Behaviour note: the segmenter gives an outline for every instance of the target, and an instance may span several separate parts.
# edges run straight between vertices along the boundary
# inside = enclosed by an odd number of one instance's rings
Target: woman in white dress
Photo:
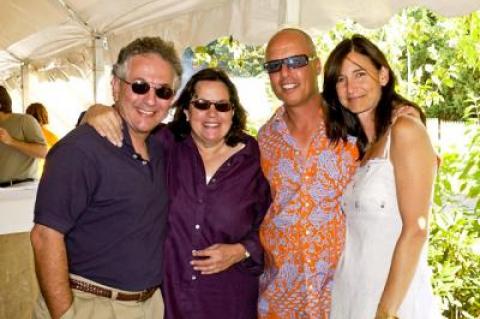
[[[359,162],[359,168],[344,192],[342,208],[346,218],[346,239],[344,251],[336,272],[333,285],[331,319],[384,319],[388,318],[417,319],[440,318],[430,283],[430,273],[427,263],[428,218],[437,163],[437,158],[430,141],[424,124],[417,117],[399,116],[393,121],[395,109],[407,105],[416,109],[424,123],[425,117],[418,107],[395,92],[395,77],[383,53],[371,42],[363,36],[356,35],[337,45],[328,58],[325,66],[324,97],[329,106],[330,131],[342,138],[348,133],[357,135],[362,158]]]

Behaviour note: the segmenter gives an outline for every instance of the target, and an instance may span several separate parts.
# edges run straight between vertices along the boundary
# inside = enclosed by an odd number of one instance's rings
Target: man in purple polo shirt
[[[167,202],[162,148],[149,135],[165,117],[173,99],[174,89],[178,85],[181,74],[180,60],[172,45],[157,38],[139,38],[121,50],[117,62],[114,66],[112,84],[115,106],[124,126],[122,147],[118,148],[100,136],[89,125],[82,125],[70,133],[53,148],[47,158],[44,174],[40,182],[35,209],[34,226],[31,237],[35,255],[36,269],[42,294],[34,310],[34,318],[163,318],[163,301],[157,286],[161,285]]]

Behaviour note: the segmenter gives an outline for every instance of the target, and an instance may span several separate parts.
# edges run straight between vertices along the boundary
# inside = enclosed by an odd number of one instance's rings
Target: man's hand
[[[67,256],[65,243],[63,234],[51,228],[36,223],[30,234],[33,249],[35,262],[35,268],[41,291],[50,313],[52,319],[58,319],[69,309],[73,301],[73,295],[70,287]]]
[[[93,127],[97,131],[99,135],[106,138],[113,144],[118,147],[122,146],[123,137],[122,130],[122,120],[119,114],[114,108],[107,106],[99,104],[95,104],[89,108],[82,119],[82,123],[86,123]]]
[[[214,274],[225,270],[235,264],[241,261],[245,258],[245,247],[241,244],[215,244],[205,249],[193,251],[192,254],[195,257],[200,257],[200,259],[195,259],[190,262],[194,270],[199,271],[203,274]]]
[[[0,127],[0,143],[2,143],[6,145],[10,145],[12,142],[12,138],[9,133],[6,129]]]
[[[412,106],[403,104],[397,107],[395,107],[393,111],[392,122],[395,122],[398,117],[404,115],[412,116],[413,117],[417,119],[421,119],[421,117],[419,111],[413,107]]]

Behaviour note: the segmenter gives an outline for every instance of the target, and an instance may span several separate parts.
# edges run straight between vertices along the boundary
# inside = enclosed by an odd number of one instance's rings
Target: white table
[[[39,291],[35,275],[32,249],[30,242],[29,233],[33,225],[33,212],[38,182],[28,182],[19,184],[6,188],[0,188],[0,308],[0,318],[30,319],[33,306]]]
[[[38,182],[28,182],[24,183],[18,184],[7,188],[0,188],[0,234],[6,234],[30,231],[33,226],[33,212]]]

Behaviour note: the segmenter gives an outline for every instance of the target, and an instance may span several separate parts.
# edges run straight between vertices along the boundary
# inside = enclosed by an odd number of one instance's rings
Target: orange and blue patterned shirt
[[[345,187],[350,180],[357,166],[358,151],[353,137],[349,137],[346,142],[341,141],[333,145],[327,137],[324,123],[320,123],[308,149],[306,157],[302,155],[295,140],[290,134],[283,118],[285,107],[280,107],[273,116],[261,129],[258,137],[261,153],[261,163],[264,174],[270,183],[273,201],[260,228],[260,239],[265,251],[265,271],[260,280],[260,292],[258,308],[260,319],[328,318],[331,299],[330,294],[335,268],[343,248],[345,232],[344,218],[340,208],[340,199]]]

